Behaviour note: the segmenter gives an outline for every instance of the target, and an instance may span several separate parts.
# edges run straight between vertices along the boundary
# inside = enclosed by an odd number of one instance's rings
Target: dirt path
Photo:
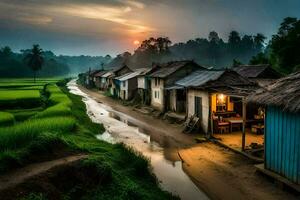
[[[209,194],[213,194],[210,196],[214,199],[230,200],[234,199],[273,200],[279,199],[281,200],[285,199],[289,200],[298,199],[297,197],[282,190],[264,177],[257,173],[253,163],[244,157],[231,151],[210,143],[203,143],[187,149],[180,150],[179,153],[184,163],[183,164],[184,169],[193,179],[196,184]]]
[[[164,121],[142,113],[136,111],[130,106],[125,106],[121,104],[117,101],[109,97],[103,95],[103,93],[98,91],[89,90],[81,86],[78,86],[83,92],[91,96],[97,101],[109,106],[120,113],[124,113],[129,116],[133,118],[138,120],[140,124],[136,124],[140,127],[142,127],[145,129],[150,130],[149,134],[155,141],[161,143],[159,144],[165,147],[171,146],[169,147],[187,147],[196,144],[195,138],[200,135],[192,134],[194,135],[188,134],[183,134],[182,132],[183,126],[176,124],[171,124]]]
[[[173,151],[169,151],[165,148],[165,154],[171,154],[166,156],[169,160],[180,159],[183,161],[183,170],[189,175],[193,181],[199,188],[207,193],[212,199],[237,200],[241,199],[274,200],[278,199],[282,200],[289,199],[287,200],[299,199],[291,194],[282,190],[264,177],[257,173],[253,163],[246,158],[229,150],[209,142],[200,144],[196,144],[194,139],[196,135],[187,135],[180,132],[182,128],[177,125],[168,123],[162,120],[134,111],[132,107],[122,105],[117,101],[105,96],[99,92],[93,91],[80,87],[82,91],[88,94],[99,102],[101,102],[111,107],[115,110],[126,114],[147,124],[147,126],[156,131],[150,132],[151,138],[164,138],[164,141],[172,141],[170,146],[173,147]],[[174,154],[174,143],[176,152]]]
[[[49,170],[55,167],[56,167],[74,162],[87,157],[87,155],[81,155],[83,154],[79,155],[75,155],[62,158],[50,161],[49,161],[38,163],[31,164],[23,168],[17,169],[4,175],[0,176],[0,191],[6,190],[6,189],[15,187],[16,186],[35,176],[48,171]]]

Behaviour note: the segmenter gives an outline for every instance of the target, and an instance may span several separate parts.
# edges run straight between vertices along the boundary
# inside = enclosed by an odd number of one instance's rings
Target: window
[[[154,97],[157,98],[157,93],[158,92],[154,91]]]
[[[202,117],[202,98],[200,97],[195,96],[194,102],[195,104],[195,116],[196,116],[201,119]]]
[[[123,87],[126,87],[126,83],[127,82],[123,81]]]
[[[159,99],[160,98],[159,95],[159,90],[157,93],[157,98]]]
[[[227,96],[223,94],[218,94],[217,97],[216,104],[216,108],[217,112],[223,112],[227,111],[228,108],[227,107],[228,102],[227,101]]]

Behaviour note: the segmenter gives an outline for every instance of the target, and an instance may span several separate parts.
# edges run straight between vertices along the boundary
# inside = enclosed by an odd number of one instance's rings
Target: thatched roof
[[[271,67],[271,65],[265,64],[263,64],[259,65],[242,65],[231,68],[242,76],[249,78],[263,78],[272,79],[276,79],[281,77],[281,74],[280,74]]]
[[[266,105],[272,105],[282,107],[283,109],[284,110],[292,112],[300,112],[300,71],[297,72],[292,74],[286,77],[279,79],[274,83],[265,89],[262,89],[258,91],[254,94],[250,96],[249,95],[248,101]]]

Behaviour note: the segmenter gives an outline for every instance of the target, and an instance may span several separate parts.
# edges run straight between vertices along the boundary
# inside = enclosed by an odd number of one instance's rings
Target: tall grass
[[[76,120],[71,117],[51,117],[49,118],[37,119],[29,120],[11,127],[0,128],[0,151],[4,151],[10,149],[15,149],[23,147],[31,142],[37,138],[41,133],[50,131],[59,133],[68,132],[75,128]]]
[[[13,125],[15,121],[14,115],[10,114],[12,113],[4,112],[0,112],[0,127],[2,126]]]

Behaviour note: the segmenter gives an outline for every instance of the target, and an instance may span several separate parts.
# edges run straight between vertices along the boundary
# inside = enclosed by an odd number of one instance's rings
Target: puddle
[[[166,141],[162,142],[160,138],[153,137],[153,131],[159,131],[154,128],[150,130],[146,128],[144,123],[125,114],[115,111],[110,107],[102,103],[99,103],[91,97],[81,91],[77,86],[75,80],[71,80],[67,85],[71,93],[82,96],[87,108],[87,112],[93,122],[102,123],[106,130],[103,134],[97,136],[98,139],[106,141],[110,143],[116,143],[121,142],[133,148],[137,151],[142,153],[142,154],[150,159],[152,168],[154,173],[158,179],[162,188],[176,195],[180,196],[181,199],[192,200],[198,199],[203,200],[209,199],[204,192],[201,191],[191,180],[182,168],[182,162],[170,159],[168,155],[175,152],[167,152],[173,150],[163,145]]]

